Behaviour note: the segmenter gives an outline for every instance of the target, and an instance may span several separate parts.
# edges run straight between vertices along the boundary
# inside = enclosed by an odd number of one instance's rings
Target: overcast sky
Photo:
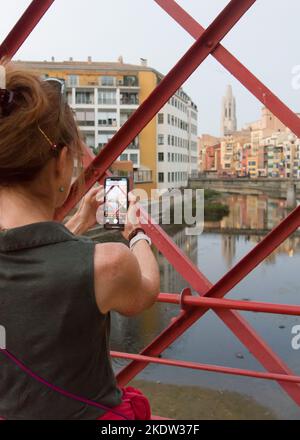
[[[89,55],[96,61],[116,61],[121,54],[126,62],[139,65],[140,57],[148,59],[149,65],[164,74],[171,68],[193,43],[193,39],[178,25],[152,0],[56,0],[53,5],[30,37],[16,55],[16,59],[27,60],[50,60],[52,55],[57,60],[67,60],[70,56],[77,60],[86,60]],[[224,45],[295,111],[300,111],[300,90],[294,90],[292,86],[292,69],[300,64],[299,33],[300,0],[258,0],[223,41]],[[199,132],[219,135],[220,129],[221,99],[228,83],[232,84],[237,103],[238,127],[259,118],[261,104],[246,90],[218,63],[210,56],[185,83],[184,88],[198,106],[199,110]],[[228,2],[227,0],[178,0],[179,4],[198,20],[206,28]],[[2,8],[0,23],[0,40],[2,40],[25,9],[30,4],[30,0],[0,0]]]

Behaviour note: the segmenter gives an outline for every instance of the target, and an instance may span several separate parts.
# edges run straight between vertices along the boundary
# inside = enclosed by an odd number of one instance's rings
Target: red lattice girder
[[[5,57],[11,59],[16,53],[28,37],[55,0],[33,0],[22,16],[11,31],[3,42],[0,47],[0,58]]]
[[[150,95],[139,107],[122,127],[118,131],[98,155],[91,164],[85,171],[85,178],[86,186],[85,191],[91,188],[95,182],[104,177],[106,171],[156,114],[214,49],[217,45],[227,34],[230,30],[246,12],[256,0],[231,0],[230,2],[206,30],[179,61],[163,79]],[[57,211],[57,218],[61,219],[73,208],[82,196],[76,189],[76,182],[73,186],[70,196],[63,208]]]
[[[239,19],[256,0],[232,0],[206,31],[173,1],[156,0],[165,9],[196,38],[196,42],[122,128],[86,170],[87,183],[85,192],[97,181],[103,179],[106,171],[113,162],[200,64],[211,53],[265,105],[300,137],[299,120],[292,112],[219,43]],[[158,225],[152,224],[145,225],[154,242],[181,275],[185,277],[192,287],[204,296],[222,297],[254,268],[299,226],[299,208],[297,208],[275,229],[219,281],[213,286],[174,244]],[[300,388],[295,384],[286,382],[298,380],[254,331],[244,319],[230,309],[215,309],[218,315],[254,355],[274,376],[289,395],[300,405]],[[49,7],[54,1],[34,0],[0,48],[0,55],[13,56]],[[143,350],[142,354],[155,356],[159,354],[208,310],[208,308],[197,310],[188,307],[147,347]],[[136,355],[136,359],[118,374],[119,383],[126,383],[149,363]],[[73,186],[72,194],[65,207],[58,213],[61,219],[80,199],[75,194]],[[286,375],[287,381],[281,382],[282,375]],[[87,164],[91,160],[87,154],[86,158]]]
[[[225,48],[220,43],[211,54],[219,62],[265,106],[300,138],[300,118],[292,111],[268,88],[254,75],[235,57]],[[202,35],[205,30],[202,26],[181,7],[173,0],[153,0],[159,5],[179,24],[193,37],[197,39]]]

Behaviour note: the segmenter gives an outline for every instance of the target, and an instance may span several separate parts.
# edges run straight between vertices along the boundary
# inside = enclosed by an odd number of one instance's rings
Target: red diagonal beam
[[[250,348],[252,352],[261,362],[265,367],[271,371],[279,371],[289,375],[289,370],[283,363],[255,333],[250,327],[247,322],[236,313],[231,311],[219,311],[219,315],[244,344]],[[178,318],[151,344],[142,353],[160,354],[172,342],[172,332],[177,331],[174,340],[199,318],[204,312],[197,313],[183,312],[183,314]],[[242,265],[235,267],[235,271],[230,275],[234,275],[231,288],[261,261],[265,258],[263,254],[267,254],[277,247],[279,241],[284,239],[284,235],[273,231],[273,234],[268,239],[263,246],[259,247],[255,252],[248,256],[247,265],[244,271]],[[140,371],[138,364],[133,362],[119,373],[118,378],[120,382],[126,381],[135,369],[134,375]],[[226,291],[230,290],[229,273],[216,286],[212,293],[220,296],[224,296]],[[276,104],[282,105],[280,110],[283,112],[287,110],[290,114],[290,119],[294,121],[292,128],[295,132],[299,127],[299,119],[295,120],[294,115],[285,105],[272,95],[275,100]],[[288,387],[281,383],[281,384],[293,399],[300,405],[299,389]],[[178,5],[173,1],[164,1],[158,0],[158,4],[171,5],[169,10],[173,13]],[[178,17],[188,17],[188,15],[180,8]],[[243,69],[244,67],[236,60],[237,64],[234,66]],[[224,48],[223,55],[226,61],[227,52]],[[294,217],[298,216],[300,212],[294,212]],[[214,52],[220,51],[220,44]],[[143,363],[143,369],[148,363]],[[209,290],[206,296],[210,296]],[[190,318],[190,324],[186,321]],[[258,91],[255,89],[255,96]],[[264,93],[261,97],[265,98]],[[269,90],[265,89],[263,93]],[[284,121],[289,125],[287,120]],[[296,227],[299,226],[298,221]],[[249,82],[248,86],[252,85]],[[198,29],[198,36],[200,34]]]
[[[33,0],[29,6],[3,42],[0,47],[0,59],[5,56],[9,59],[13,57],[25,41],[55,0]]]
[[[212,51],[212,56],[218,61],[264,105],[277,117],[300,138],[300,118],[292,111],[268,88],[254,75],[235,57],[223,46],[220,44]],[[180,6],[173,0],[153,0],[193,37],[197,39],[205,32],[204,28]]]
[[[7,43],[6,46],[6,53],[3,54],[5,55],[9,55],[7,56],[11,55],[9,53]],[[207,43],[212,46],[211,47],[215,46],[214,45],[214,42],[212,42],[214,41]],[[24,22],[24,26],[27,26],[28,23]],[[15,45],[15,50],[16,50],[19,48],[16,46]],[[29,29],[28,34],[28,36],[30,32],[31,32]],[[19,45],[19,46],[20,48],[20,46],[22,43],[22,41]],[[234,3],[233,1],[230,3]],[[26,37],[25,37],[23,41],[24,41]],[[97,178],[95,181],[98,180]],[[40,2],[35,2],[38,3]]]
[[[94,160],[85,172],[86,191],[92,187],[96,181],[103,177],[106,171],[119,156],[165,104],[169,100],[216,46],[254,3],[257,0],[231,0],[230,2],[206,30],[179,61],[164,78],[151,94],[140,106],[137,110],[119,130]],[[77,182],[73,184],[70,195],[64,206],[58,210],[56,219],[60,219],[64,217],[65,213],[70,211],[82,197],[83,193],[78,191]]]
[[[157,225],[149,223],[146,227],[148,233],[152,238],[154,243],[158,247],[174,266],[181,275],[197,290],[201,292],[207,292],[211,284],[188,259],[178,247],[173,243],[165,232]],[[286,374],[290,373],[287,366],[279,359],[256,333],[251,328],[246,321],[233,312],[230,312],[229,317],[223,313],[223,321],[228,320],[228,326],[230,326],[232,320],[236,319],[243,331],[238,334],[239,339],[246,345],[251,346],[253,354],[258,358],[265,367],[270,366],[276,371],[280,371]],[[178,321],[163,333],[153,344],[159,347],[157,354],[160,353],[167,347],[191,325],[199,318],[193,317],[186,326],[180,327],[187,316],[186,314],[182,314]],[[128,383],[133,373],[133,377],[142,369],[146,366],[139,368],[134,362],[127,367],[130,371],[124,371],[124,380],[120,375],[119,379],[123,384]],[[285,389],[295,401],[297,397],[297,390],[293,389],[287,389],[287,384],[284,385]],[[134,374],[131,370],[131,368],[138,368]],[[275,241],[273,245],[274,250],[277,246]],[[175,337],[174,328],[177,327]],[[270,246],[269,253],[273,250]],[[287,230],[287,237],[290,232]],[[286,238],[281,237],[282,241]],[[254,254],[251,258],[255,258]],[[282,225],[283,229],[286,226]],[[269,245],[271,245],[271,239]]]
[[[271,253],[275,249],[292,233],[300,226],[300,207],[298,207],[274,229],[240,261],[213,286],[203,292],[203,296],[221,298]],[[271,349],[249,325],[245,319],[236,312],[229,310],[215,310],[215,312],[257,359],[269,372],[291,375],[294,374],[288,367]],[[196,310],[185,310],[151,343],[141,352],[142,355],[151,356],[158,356],[192,325],[210,309],[206,309]],[[142,370],[148,365],[144,362],[133,361],[118,373],[118,382],[122,385],[126,384]],[[300,389],[298,385],[285,383],[279,383],[295,402],[300,406]],[[165,255],[165,247],[169,246],[166,237],[164,241],[154,242],[158,246],[160,251]],[[182,269],[180,266],[180,258],[171,258],[170,261],[174,266],[175,269],[182,273]],[[197,274],[193,273],[199,279],[199,283],[197,291],[199,292],[199,286],[203,284],[203,276],[199,270]],[[151,237],[155,240],[158,234],[157,228],[156,233]],[[147,232],[151,234],[152,230],[148,228]],[[188,278],[183,274],[182,275],[189,282]],[[147,228],[147,224],[142,225]]]

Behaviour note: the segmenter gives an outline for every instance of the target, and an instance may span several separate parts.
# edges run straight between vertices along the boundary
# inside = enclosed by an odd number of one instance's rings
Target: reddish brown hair
[[[53,156],[53,151],[49,143],[39,130],[39,125],[53,143],[67,146],[72,152],[75,159],[77,159],[78,168],[82,168],[82,156],[83,150],[81,137],[71,109],[67,103],[61,104],[61,97],[55,87],[46,81],[42,81],[39,77],[29,72],[14,69],[13,65],[7,68],[7,90],[14,92],[14,100],[8,116],[2,115],[0,107],[0,186],[29,181],[33,180]]]

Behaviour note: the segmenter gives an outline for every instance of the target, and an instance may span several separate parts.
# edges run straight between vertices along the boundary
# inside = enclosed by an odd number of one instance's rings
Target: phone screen
[[[113,177],[114,178],[105,178],[105,196],[104,219],[104,226],[107,228],[124,228],[128,206],[128,179],[124,177],[117,178]]]

